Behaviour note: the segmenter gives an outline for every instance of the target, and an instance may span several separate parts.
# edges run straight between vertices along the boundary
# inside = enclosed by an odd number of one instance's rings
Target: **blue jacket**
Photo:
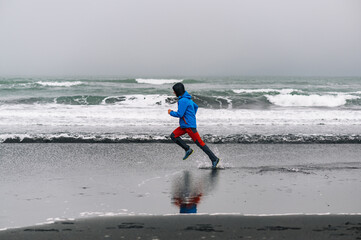
[[[196,119],[196,115],[198,108],[197,104],[194,103],[191,99],[191,95],[189,95],[187,91],[181,96],[179,96],[178,105],[178,110],[177,112],[173,111],[170,112],[170,115],[174,117],[180,118],[179,123],[181,128],[197,128]]]

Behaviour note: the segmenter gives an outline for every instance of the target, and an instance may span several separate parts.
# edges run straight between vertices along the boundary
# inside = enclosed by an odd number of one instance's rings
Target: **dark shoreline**
[[[51,224],[40,225],[15,229],[11,229],[0,231],[0,238],[10,240],[35,239],[39,240],[46,239],[50,239],[54,240],[61,239],[85,239],[89,240],[96,239],[254,239],[361,239],[361,215],[292,215],[270,216],[247,216],[235,214],[231,215],[164,215],[142,216],[143,215],[129,216],[98,217],[73,220],[61,220]]]

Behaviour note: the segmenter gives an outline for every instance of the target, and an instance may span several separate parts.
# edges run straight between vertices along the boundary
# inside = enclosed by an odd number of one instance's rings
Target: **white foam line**
[[[80,217],[94,217],[92,216],[99,217],[105,217],[114,216],[133,215],[130,213],[126,213],[127,209],[120,209],[125,212],[84,212],[80,213]]]
[[[83,82],[79,81],[72,81],[58,82],[60,81],[52,82],[43,81],[39,81],[35,83],[43,86],[47,86],[62,87],[68,87],[84,84]]]
[[[135,80],[137,81],[135,82],[140,83],[153,84],[157,85],[168,84],[181,82],[184,80],[182,79],[143,79],[139,78]]]
[[[36,223],[33,225],[31,226],[39,226],[51,224],[55,223],[57,221],[73,221],[76,219],[74,218],[49,218],[44,222]],[[13,229],[17,229],[26,227],[28,226],[19,226],[15,227],[11,227],[5,228],[1,228],[0,231],[4,231]]]
[[[76,219],[72,218],[48,218],[47,221],[54,221],[52,222],[57,221],[73,221]]]
[[[12,229],[21,228],[19,227],[16,227],[12,228],[0,228],[0,232],[3,231],[9,230]]]
[[[276,92],[284,94],[288,94],[294,92],[302,92],[301,90],[293,89],[233,89],[232,91],[235,93],[239,94],[240,93],[265,93]]]

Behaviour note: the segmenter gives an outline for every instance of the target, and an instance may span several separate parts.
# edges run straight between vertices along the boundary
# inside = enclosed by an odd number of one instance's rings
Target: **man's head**
[[[182,96],[185,92],[185,88],[183,84],[181,83],[177,83],[172,87],[177,97]]]

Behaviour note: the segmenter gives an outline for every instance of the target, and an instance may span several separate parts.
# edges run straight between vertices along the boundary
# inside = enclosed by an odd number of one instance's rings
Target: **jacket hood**
[[[185,92],[182,96],[179,96],[179,99],[184,98],[192,99],[190,98],[192,98],[190,94],[186,91]]]
[[[178,97],[182,96],[185,92],[185,88],[183,84],[179,82],[177,83],[172,87],[177,97]]]

